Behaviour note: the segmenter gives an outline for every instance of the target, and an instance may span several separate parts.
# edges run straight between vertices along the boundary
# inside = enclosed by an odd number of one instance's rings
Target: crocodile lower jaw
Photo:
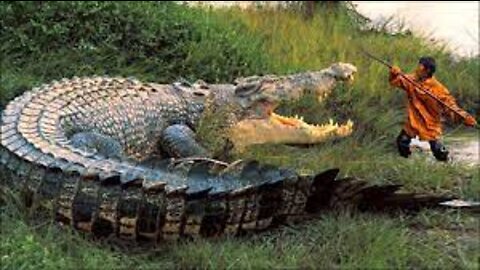
[[[229,137],[237,151],[243,151],[247,146],[258,144],[315,144],[324,142],[331,139],[349,136],[353,130],[353,122],[349,120],[347,123],[341,125],[332,122],[319,125],[312,125],[305,122],[300,118],[296,117],[285,117],[272,113],[268,118],[254,119],[246,119],[239,122],[231,128]]]

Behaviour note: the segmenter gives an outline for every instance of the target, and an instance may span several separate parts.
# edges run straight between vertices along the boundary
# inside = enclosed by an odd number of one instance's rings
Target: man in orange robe
[[[463,117],[460,117],[452,111],[428,95],[416,90],[415,86],[410,82],[400,75],[401,71],[399,67],[393,66],[390,70],[389,82],[393,86],[401,88],[406,91],[407,97],[407,119],[401,132],[396,140],[398,149],[400,155],[407,158],[411,153],[409,146],[412,138],[418,136],[420,140],[429,141],[431,150],[435,158],[440,161],[448,161],[448,150],[444,147],[440,141],[442,131],[441,116],[445,114],[454,121],[462,119],[465,126],[475,126],[476,122],[475,118],[460,108],[456,103],[455,99],[450,94],[447,88],[440,83],[433,75],[436,69],[435,59],[429,57],[422,57],[419,61],[417,68],[414,73],[404,75],[421,86],[443,102],[456,110]]]

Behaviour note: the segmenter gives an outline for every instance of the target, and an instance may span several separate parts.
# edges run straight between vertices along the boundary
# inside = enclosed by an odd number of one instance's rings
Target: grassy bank
[[[406,190],[447,192],[478,200],[480,195],[480,177],[477,169],[433,162],[416,153],[412,159],[398,158],[393,144],[404,117],[404,96],[401,90],[389,88],[386,80],[387,69],[361,55],[357,49],[362,46],[407,70],[413,69],[419,56],[427,54],[437,57],[439,68],[438,75],[462,106],[478,116],[480,111],[479,96],[479,58],[456,62],[442,49],[428,47],[419,39],[409,36],[393,37],[385,34],[358,32],[343,13],[333,16],[320,10],[310,21],[291,11],[249,10],[196,10],[170,4],[93,2],[85,3],[13,3],[1,2],[0,7],[0,52],[1,56],[0,109],[14,97],[36,85],[64,77],[100,74],[131,76],[155,82],[169,82],[181,76],[191,80],[200,78],[210,82],[227,82],[238,76],[273,73],[281,74],[323,68],[336,61],[351,62],[359,68],[356,83],[350,87],[339,87],[323,105],[306,100],[280,107],[282,113],[303,115],[307,121],[317,123],[332,119],[342,122],[349,118],[355,122],[355,132],[350,138],[302,149],[288,146],[261,146],[250,149],[238,157],[251,157],[275,164],[291,166],[300,171],[313,172],[332,167],[340,167],[342,176],[353,175],[375,182],[403,183]],[[331,213],[303,224],[283,227],[267,233],[235,239],[200,240],[163,246],[152,249],[124,248],[87,240],[76,233],[49,223],[32,224],[24,212],[13,203],[15,199],[9,198],[1,205],[0,266],[4,269],[99,269],[130,269],[187,268],[192,267],[220,269],[299,268],[417,268],[478,269],[480,249],[478,217],[455,211],[425,211],[415,216],[400,215],[394,216],[371,215],[356,213]]]

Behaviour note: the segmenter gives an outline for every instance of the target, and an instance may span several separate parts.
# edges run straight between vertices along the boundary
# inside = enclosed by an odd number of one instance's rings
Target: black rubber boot
[[[408,136],[404,130],[402,130],[398,136],[396,140],[396,143],[398,148],[399,154],[403,157],[408,158],[411,154],[410,147],[411,137]]]
[[[431,149],[432,152],[435,158],[439,161],[447,162],[448,160],[449,151],[448,151],[444,145],[443,145],[438,141],[429,141]]]

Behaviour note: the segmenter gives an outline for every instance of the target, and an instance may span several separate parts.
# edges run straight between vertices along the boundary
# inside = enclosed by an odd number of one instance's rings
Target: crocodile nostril
[[[206,96],[206,94],[202,92],[198,92],[196,91],[192,93],[196,96],[202,97]]]

